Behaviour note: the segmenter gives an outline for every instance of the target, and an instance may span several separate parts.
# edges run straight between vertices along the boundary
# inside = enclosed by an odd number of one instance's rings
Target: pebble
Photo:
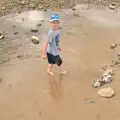
[[[19,34],[19,32],[14,32],[14,35]]]
[[[107,84],[107,83],[111,83],[112,81],[112,76],[110,75],[105,76],[102,80],[103,82]]]
[[[6,10],[6,8],[4,7],[2,7],[1,10]]]
[[[32,36],[32,42],[35,44],[39,44],[40,41],[38,37],[34,36]]]
[[[117,44],[112,44],[111,47],[111,49],[113,49],[117,47]]]
[[[116,7],[116,3],[112,3],[110,4],[109,5],[110,10],[111,9],[115,9]]]
[[[24,0],[19,2],[21,3],[19,4],[24,5],[25,3],[25,1]]]
[[[120,51],[118,54],[117,52],[117,56],[120,56]]]
[[[103,77],[105,77],[109,75],[112,75],[113,74],[113,70],[112,69],[108,69],[103,73]]]
[[[4,36],[2,35],[0,35],[0,40],[4,39]]]
[[[109,88],[103,88],[99,90],[98,91],[98,95],[101,97],[110,98],[114,96],[115,94],[114,90],[112,88],[108,87]]]
[[[31,3],[31,8],[34,9],[35,9],[36,5],[32,4]]]
[[[38,32],[38,28],[36,27],[32,28],[31,27],[31,32]]]
[[[37,26],[38,27],[42,26],[42,24],[40,23],[38,23]]]

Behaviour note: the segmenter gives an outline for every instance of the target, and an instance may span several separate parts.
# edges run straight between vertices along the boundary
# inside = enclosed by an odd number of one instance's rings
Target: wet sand
[[[65,26],[68,29],[64,29],[64,33],[61,39],[62,55],[64,63],[64,67],[68,70],[68,74],[64,76],[59,76],[58,68],[54,67],[55,76],[51,77],[46,74],[47,60],[42,60],[40,56],[36,58],[36,52],[34,48],[41,49],[42,44],[36,47],[34,45],[32,55],[30,58],[22,60],[17,59],[13,59],[9,62],[2,65],[0,69],[3,80],[0,84],[0,120],[63,120],[119,120],[120,118],[120,94],[120,80],[120,71],[117,71],[114,77],[114,81],[111,84],[103,86],[104,87],[109,86],[115,89],[116,96],[110,99],[101,98],[96,94],[98,89],[92,88],[92,82],[96,77],[102,73],[101,68],[106,64],[110,64],[112,60],[116,58],[116,53],[119,52],[120,48],[113,50],[110,49],[110,45],[113,43],[120,43],[119,39],[120,35],[119,36],[120,31],[119,27],[106,25],[102,25],[92,20],[92,21],[84,17],[75,17],[69,21],[68,28]]]

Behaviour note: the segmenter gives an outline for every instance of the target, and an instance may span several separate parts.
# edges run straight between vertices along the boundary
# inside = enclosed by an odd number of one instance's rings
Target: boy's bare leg
[[[55,74],[53,73],[52,70],[53,65],[52,64],[48,64],[48,66],[47,73],[52,76]]]
[[[68,73],[67,71],[62,69],[62,64],[60,67],[59,65],[60,75],[64,75]]]

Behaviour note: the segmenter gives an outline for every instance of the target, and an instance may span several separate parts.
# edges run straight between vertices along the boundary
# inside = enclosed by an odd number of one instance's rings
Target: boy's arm
[[[45,42],[43,47],[43,51],[42,58],[45,59],[46,59],[46,51],[48,44],[48,42]]]

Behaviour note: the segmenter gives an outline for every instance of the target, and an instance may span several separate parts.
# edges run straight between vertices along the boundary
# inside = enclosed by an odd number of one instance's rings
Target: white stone
[[[104,88],[99,90],[98,93],[99,96],[101,97],[110,98],[115,95],[115,93],[113,89],[109,87],[108,88]]]

